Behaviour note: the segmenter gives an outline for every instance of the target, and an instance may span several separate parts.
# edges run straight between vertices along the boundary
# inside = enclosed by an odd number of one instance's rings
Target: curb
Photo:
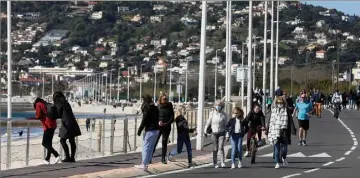
[[[116,169],[111,170],[92,173],[79,175],[69,176],[69,178],[116,178],[121,177],[128,178],[132,177],[149,176],[167,172],[172,171],[188,169],[192,169],[187,167],[188,164],[187,159],[180,159],[172,162],[167,162],[169,163],[165,165],[161,163],[159,163],[151,164],[148,169],[149,170],[145,171],[133,167]],[[196,166],[195,167],[213,163],[212,157],[212,153],[210,153],[205,155],[196,157],[193,158],[193,162]],[[224,148],[226,159],[230,159],[231,155],[231,145],[226,145]],[[242,149],[246,151],[246,142],[243,142]],[[266,139],[262,139],[263,145],[267,144],[266,143]]]

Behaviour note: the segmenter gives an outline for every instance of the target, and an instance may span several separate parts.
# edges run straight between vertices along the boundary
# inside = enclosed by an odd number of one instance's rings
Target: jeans
[[[181,133],[178,135],[177,142],[177,147],[173,149],[170,153],[170,156],[174,156],[181,153],[182,151],[184,143],[185,145],[187,150],[188,158],[188,163],[192,163],[192,151],[190,138],[189,133],[185,132],[186,133]]]
[[[235,160],[236,154],[238,155],[239,159],[240,162],[242,159],[242,145],[243,137],[239,134],[233,133],[231,136],[231,144],[232,148],[231,157],[232,164],[235,164]]]
[[[352,100],[349,100],[349,109],[353,109],[354,107],[354,100],[350,99]]]
[[[44,131],[43,136],[42,144],[47,150],[47,154],[45,160],[48,161],[50,160],[51,154],[52,154],[56,157],[60,156],[59,155],[57,151],[53,148],[52,143],[53,138],[55,130],[56,129],[50,128],[49,128]]]
[[[153,153],[155,152],[156,148],[156,147],[161,136],[162,136],[162,159],[165,159],[167,154],[167,146],[169,141],[169,137],[171,130],[169,130],[163,129],[165,130],[160,130],[160,131],[157,138],[155,143],[154,146]]]
[[[154,130],[152,131],[146,131],[144,135],[144,140],[142,152],[142,163],[145,167],[146,166],[148,165],[152,158],[153,150],[154,150],[155,142],[159,134],[159,130]]]
[[[280,163],[280,154],[281,152],[281,157],[282,159],[286,159],[288,149],[288,145],[286,140],[282,141],[277,140],[277,141],[274,145],[274,151],[275,159],[275,163]]]
[[[224,148],[225,137],[225,133],[214,133],[212,134],[213,148],[213,163],[216,164],[217,164],[217,158],[218,152],[220,149],[221,158],[221,162],[223,162],[225,161]]]

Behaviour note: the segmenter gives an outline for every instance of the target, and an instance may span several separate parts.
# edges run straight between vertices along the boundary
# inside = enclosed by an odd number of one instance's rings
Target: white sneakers
[[[144,170],[145,172],[148,168],[148,167],[141,164],[142,165],[134,165],[135,168]]]
[[[276,163],[275,168],[275,169],[279,169],[280,167],[279,163]]]
[[[224,168],[226,166],[224,162],[221,162],[220,166],[221,164],[221,168]],[[219,168],[219,165],[218,164],[214,164],[214,168]]]
[[[242,162],[240,160],[238,163],[238,168],[242,168]],[[231,169],[232,169],[236,168],[235,164],[232,164]]]
[[[43,160],[42,163],[42,165],[49,165],[51,163],[49,161],[45,160]]]
[[[287,159],[282,159],[283,161],[283,166],[288,166],[288,164]]]
[[[62,156],[58,156],[58,158],[57,156],[54,162],[54,164],[56,164],[60,162],[62,158],[60,157]],[[41,164],[43,165],[47,165],[51,164],[50,161],[44,160],[43,160]]]
[[[248,157],[249,156],[249,152],[247,150],[244,155],[244,157]]]

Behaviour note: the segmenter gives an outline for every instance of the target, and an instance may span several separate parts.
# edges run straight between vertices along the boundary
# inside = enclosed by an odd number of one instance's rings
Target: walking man
[[[312,109],[312,105],[311,102],[308,101],[305,94],[301,94],[299,101],[296,104],[295,111],[294,109],[293,116],[294,116],[296,112],[299,114],[297,114],[299,126],[299,146],[307,146],[306,140],[307,134],[308,129],[309,131],[309,121]]]

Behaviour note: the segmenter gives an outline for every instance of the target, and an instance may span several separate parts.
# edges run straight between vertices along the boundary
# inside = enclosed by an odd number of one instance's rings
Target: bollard
[[[124,128],[123,141],[123,152],[126,153],[127,153],[127,149],[128,137],[128,131],[127,133],[128,127],[128,118],[126,115],[124,121],[123,119],[124,124]]]
[[[29,155],[30,139],[30,122],[28,119],[27,126],[27,133],[26,148],[26,158],[25,163],[26,161],[26,166],[29,166]]]
[[[101,152],[101,148],[102,134],[102,125],[101,121],[98,122],[99,124],[97,135],[97,142],[98,140],[97,144],[98,148],[97,149],[98,152]]]
[[[138,149],[137,148],[137,117],[135,117],[135,121],[134,132],[134,150]]]
[[[115,118],[112,118],[111,121],[111,129],[110,144],[110,155],[114,154],[113,153],[114,147],[114,139],[115,125]]]

